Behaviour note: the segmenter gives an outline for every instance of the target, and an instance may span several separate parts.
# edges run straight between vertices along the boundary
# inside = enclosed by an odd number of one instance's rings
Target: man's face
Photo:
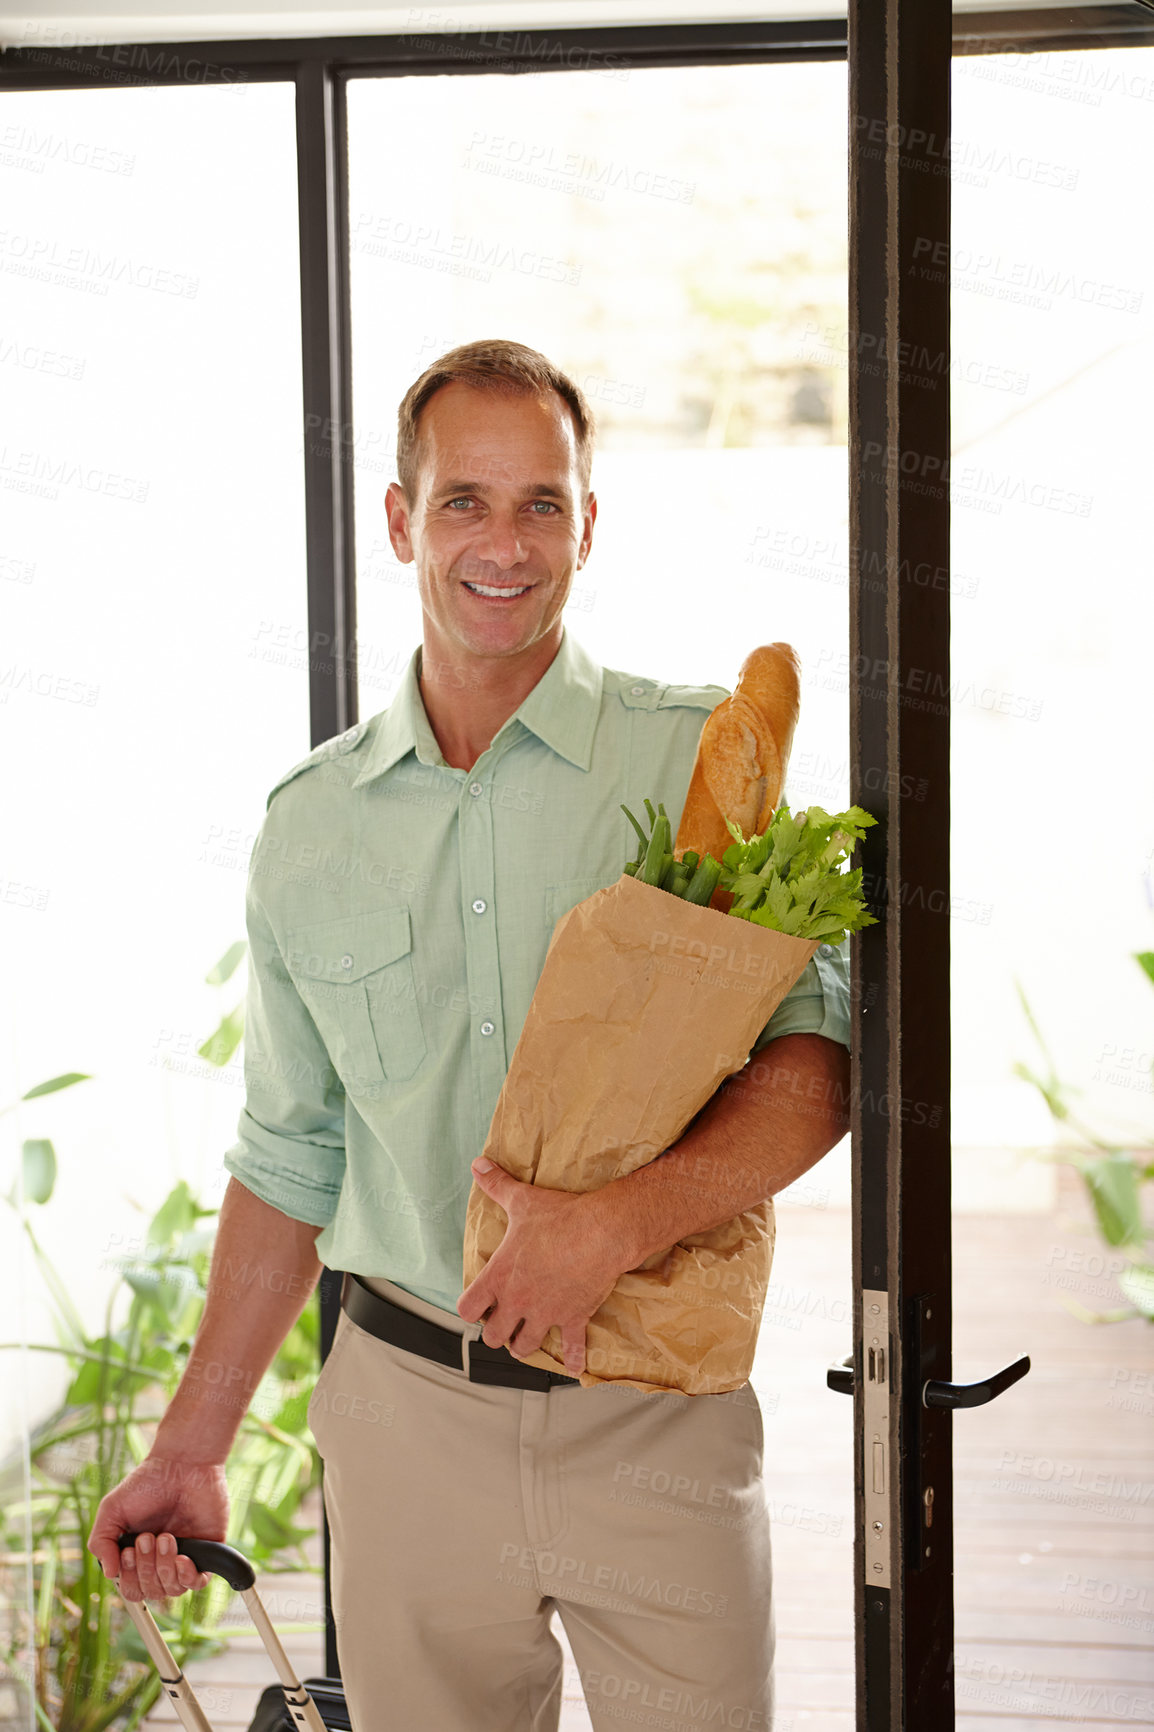
[[[480,390],[455,381],[436,392],[420,415],[419,471],[411,501],[394,483],[387,493],[390,539],[399,560],[416,564],[427,652],[455,660],[462,654],[486,659],[515,657],[544,640],[560,644],[562,609],[590,547],[596,504],[592,494],[584,504],[577,465],[575,431],[567,405],[553,393],[543,398]]]

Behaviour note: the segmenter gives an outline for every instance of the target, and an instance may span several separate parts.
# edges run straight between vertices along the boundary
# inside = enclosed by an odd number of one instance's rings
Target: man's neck
[[[421,656],[420,691],[423,706],[447,765],[468,771],[489,747],[502,726],[513,715],[550,666],[561,646],[560,630],[515,657],[486,659],[442,653],[426,639]]]

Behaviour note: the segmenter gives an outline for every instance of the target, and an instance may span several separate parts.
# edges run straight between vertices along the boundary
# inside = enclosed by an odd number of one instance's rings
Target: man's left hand
[[[587,1321],[608,1296],[621,1273],[633,1264],[597,1192],[575,1193],[538,1187],[521,1181],[481,1156],[471,1166],[476,1183],[508,1216],[508,1226],[499,1247],[457,1302],[458,1315],[470,1322],[486,1317],[481,1339],[489,1346],[507,1345],[512,1353],[522,1358],[539,1349],[551,1325],[560,1329],[564,1370],[576,1377],[584,1369]]]

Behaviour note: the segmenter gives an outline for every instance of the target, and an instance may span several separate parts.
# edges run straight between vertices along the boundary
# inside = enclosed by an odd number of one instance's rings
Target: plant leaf
[[[123,1271],[123,1279],[138,1296],[156,1307],[163,1318],[170,1320],[183,1309],[190,1297],[199,1292],[195,1274],[190,1270],[179,1265],[155,1267],[138,1265]]]
[[[197,1050],[198,1056],[221,1068],[228,1063],[237,1049],[243,1037],[244,1025],[244,1005],[239,1005],[233,1010],[225,1014],[217,1028]]]
[[[1052,1116],[1057,1120],[1062,1121],[1068,1117],[1069,1109],[1058,1091],[1061,1086],[1053,1076],[1048,1083],[1033,1072],[1024,1062],[1019,1060],[1014,1062],[1012,1068],[1013,1074],[1030,1083],[1041,1093]]]
[[[148,1242],[166,1249],[176,1240],[191,1230],[201,1212],[186,1181],[181,1179],[162,1204],[150,1223],[147,1233]]]
[[[52,1194],[57,1174],[57,1162],[53,1143],[47,1139],[31,1139],[24,1141],[22,1149],[23,1186],[25,1199],[40,1204],[46,1203]]]
[[[1101,1231],[1107,1242],[1113,1246],[1141,1243],[1144,1236],[1138,1181],[1138,1167],[1128,1155],[1120,1155],[1088,1160],[1081,1164],[1082,1175],[1089,1190]]]
[[[1134,959],[1138,962],[1152,982],[1154,982],[1154,950],[1137,953],[1133,953]]]
[[[254,1500],[250,1506],[248,1516],[248,1525],[255,1539],[271,1552],[299,1544],[313,1533],[314,1529],[299,1527],[285,1519],[267,1505]]]
[[[205,977],[206,983],[213,986],[222,985],[231,977],[245,953],[247,946],[244,940],[239,940],[233,943]]]
[[[1139,1311],[1148,1319],[1154,1321],[1154,1265],[1140,1264],[1123,1269],[1117,1276],[1119,1286]]]
[[[90,1073],[65,1073],[33,1087],[22,1096],[22,1100],[28,1100],[52,1093],[73,1085],[84,1080],[90,1080]]]
[[[124,1363],[124,1352],[120,1344],[107,1336],[90,1343],[94,1353],[81,1367],[66,1394],[65,1401],[68,1406],[88,1405],[96,1401],[103,1378],[107,1378],[107,1387],[110,1391],[114,1381],[116,1368]],[[102,1362],[106,1357],[108,1362],[107,1372]]]

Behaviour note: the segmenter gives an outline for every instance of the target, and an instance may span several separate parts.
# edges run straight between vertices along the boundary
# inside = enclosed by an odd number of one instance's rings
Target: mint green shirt
[[[249,963],[245,1045],[246,1102],[225,1165],[251,1192],[289,1216],[321,1227],[317,1252],[330,1268],[385,1278],[451,1312],[462,1290],[463,1228],[473,1160],[481,1150],[556,921],[574,904],[618,879],[636,839],[618,805],[663,801],[676,832],[704,719],[727,694],[720,686],[675,687],[598,667],[566,631],[560,651],[542,678],[469,772],[446,765],[420,700],[418,648],[392,705],[318,748],[273,787],[250,862],[246,899]],[[755,1048],[787,1032],[810,1031],[850,1045],[847,942],[821,947],[760,1036]]]

